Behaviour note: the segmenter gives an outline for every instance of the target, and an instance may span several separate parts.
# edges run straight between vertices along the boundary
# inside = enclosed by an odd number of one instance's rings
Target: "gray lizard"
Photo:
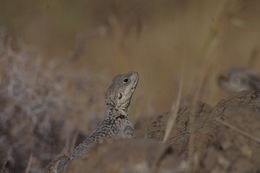
[[[138,83],[139,77],[138,72],[128,72],[130,73],[120,74],[114,77],[112,83],[107,90],[105,97],[105,102],[107,107],[106,112],[106,117],[88,137],[74,149],[70,155],[65,157],[63,156],[55,160],[49,164],[45,171],[47,173],[56,173],[59,167],[63,167],[73,160],[85,154],[90,146],[98,142],[108,138],[130,138],[133,136],[134,128],[132,123],[128,119],[128,108],[131,102],[131,99],[136,88]]]

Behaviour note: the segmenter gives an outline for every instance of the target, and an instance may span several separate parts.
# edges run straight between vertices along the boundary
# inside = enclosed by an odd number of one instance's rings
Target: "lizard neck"
[[[124,112],[128,112],[128,108],[130,105],[130,101],[128,101],[124,103],[119,105],[120,104],[117,104],[110,100],[110,101],[106,103],[107,109],[108,111],[110,109],[124,111]]]
[[[109,117],[117,117],[121,115],[126,116],[128,116],[128,114],[127,110],[123,109],[118,109],[117,107],[113,106],[107,106],[106,115]]]

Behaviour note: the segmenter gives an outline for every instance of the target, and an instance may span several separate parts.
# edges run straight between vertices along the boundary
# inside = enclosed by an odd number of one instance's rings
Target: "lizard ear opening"
[[[122,93],[118,93],[118,99],[121,99],[123,97]]]

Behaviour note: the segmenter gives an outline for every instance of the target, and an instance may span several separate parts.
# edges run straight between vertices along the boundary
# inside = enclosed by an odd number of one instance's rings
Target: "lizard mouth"
[[[134,90],[136,89],[139,79],[139,76],[137,72],[135,72],[136,77],[135,75],[135,80],[133,85],[131,89]]]
[[[136,81],[135,81],[133,86],[132,89],[136,89],[138,82],[139,79],[137,77]]]

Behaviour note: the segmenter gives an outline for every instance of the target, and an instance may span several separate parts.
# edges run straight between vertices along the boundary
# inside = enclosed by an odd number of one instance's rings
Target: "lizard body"
[[[130,72],[128,73],[120,74],[114,77],[112,83],[107,90],[105,97],[105,102],[107,107],[106,112],[106,117],[97,127],[91,134],[90,136],[86,138],[83,142],[76,147],[69,156],[67,156],[56,159],[48,165],[54,165],[52,166],[48,166],[48,169],[46,169],[46,173],[57,173],[58,168],[60,167],[64,168],[69,162],[78,158],[86,153],[89,147],[97,142],[101,141],[108,138],[130,138],[133,136],[134,128],[132,123],[128,119],[128,108],[131,102],[132,96],[138,84],[139,76],[137,72]]]

